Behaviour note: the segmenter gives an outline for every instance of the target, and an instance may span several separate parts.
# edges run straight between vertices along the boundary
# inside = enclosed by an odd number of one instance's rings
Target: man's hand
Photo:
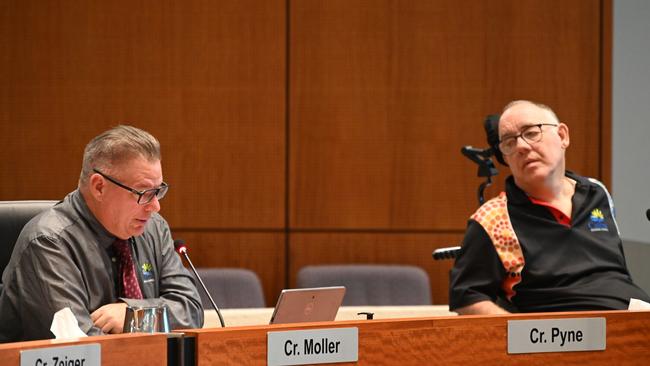
[[[101,329],[105,333],[122,333],[123,331],[124,321],[126,312],[127,304],[122,302],[117,303],[113,303],[102,306],[89,315],[95,326]]]
[[[508,314],[509,312],[500,307],[492,301],[482,301],[454,310],[460,315],[467,315],[500,314]]]

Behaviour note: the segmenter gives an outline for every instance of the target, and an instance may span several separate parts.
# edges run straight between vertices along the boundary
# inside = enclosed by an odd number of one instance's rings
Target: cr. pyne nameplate
[[[358,362],[358,328],[353,328],[337,328],[272,332],[267,333],[267,364],[271,366],[312,364],[346,362]]]
[[[508,320],[508,354],[550,352],[566,352],[606,350],[606,318],[568,318],[566,319],[522,320]]]
[[[101,348],[100,344],[93,343],[85,344],[69,346],[41,348],[20,351],[20,366],[76,366],[101,366]]]

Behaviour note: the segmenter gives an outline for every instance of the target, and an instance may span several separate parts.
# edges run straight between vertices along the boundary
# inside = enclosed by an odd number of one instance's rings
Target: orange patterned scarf
[[[513,287],[521,281],[521,272],[525,264],[522,251],[517,237],[510,220],[507,207],[507,198],[505,192],[501,192],[498,196],[488,201],[477,210],[471,218],[477,222],[482,226],[492,241],[502,263],[507,272],[507,276],[502,285],[504,291],[509,302],[516,293]]]

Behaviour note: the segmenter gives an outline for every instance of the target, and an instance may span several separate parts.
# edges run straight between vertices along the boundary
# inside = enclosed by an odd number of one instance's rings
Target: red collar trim
[[[551,213],[553,215],[557,222],[567,227],[571,227],[571,217],[566,215],[555,207],[544,201],[539,200],[532,197],[528,197],[532,203],[538,205],[546,207]]]

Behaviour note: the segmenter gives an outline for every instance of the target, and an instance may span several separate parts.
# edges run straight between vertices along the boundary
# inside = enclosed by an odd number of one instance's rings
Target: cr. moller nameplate
[[[269,332],[267,336],[267,364],[271,366],[316,364],[325,363],[354,362],[358,361],[358,328],[335,328],[323,329]]]
[[[508,320],[508,354],[550,352],[565,352],[606,350],[606,318],[567,318],[565,319],[523,320]]]

